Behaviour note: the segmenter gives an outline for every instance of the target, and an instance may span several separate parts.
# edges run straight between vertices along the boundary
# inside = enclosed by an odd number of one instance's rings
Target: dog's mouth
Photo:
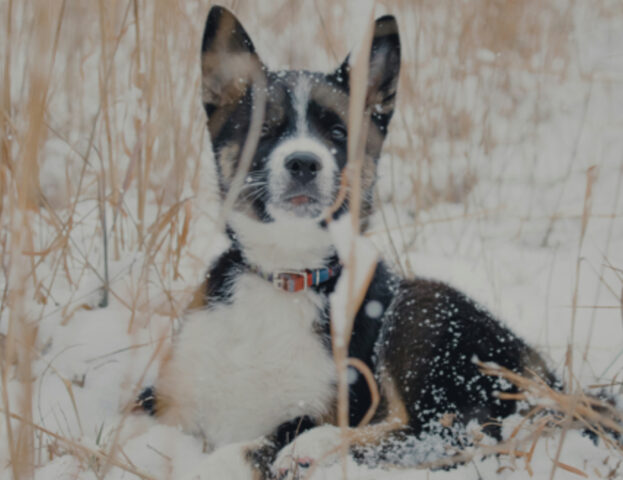
[[[318,200],[312,196],[308,195],[294,195],[296,196],[291,196],[285,199],[286,201],[290,203],[294,206],[298,206],[310,204],[319,202],[318,201]]]
[[[321,198],[317,193],[308,191],[304,192],[299,192],[301,191],[282,195],[277,205],[282,209],[287,211],[299,217],[315,217],[320,215],[325,207],[325,206]]]

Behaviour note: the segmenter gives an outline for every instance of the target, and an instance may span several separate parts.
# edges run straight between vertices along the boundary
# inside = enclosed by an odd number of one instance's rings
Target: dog
[[[203,439],[210,453],[198,471],[205,478],[267,478],[293,476],[342,442],[336,424],[337,373],[332,355],[329,299],[343,270],[323,215],[336,201],[347,160],[348,118],[351,70],[348,57],[334,72],[270,71],[260,59],[247,32],[230,11],[214,5],[207,18],[201,51],[202,97],[223,201],[232,193],[240,168],[248,168],[227,217],[228,248],[213,262],[188,309],[154,384],[139,396],[139,406],[166,423],[177,425]],[[467,425],[478,424],[490,436],[500,439],[499,421],[518,411],[518,401],[501,399],[497,393],[517,394],[517,388],[505,379],[483,374],[477,362],[491,362],[522,375],[536,375],[552,386],[558,382],[541,356],[473,300],[444,283],[421,278],[401,279],[382,260],[377,265],[354,322],[347,355],[364,363],[374,373],[381,399],[365,434],[352,436],[350,450],[355,458],[377,464],[397,458],[396,449],[435,433],[456,444]],[[361,174],[360,223],[363,232],[374,209],[373,193],[377,163],[395,106],[400,65],[400,41],[397,23],[392,15],[376,19],[370,49],[365,111],[368,128]],[[349,371],[349,424],[356,428],[371,407],[372,397],[365,377],[355,370]],[[257,143],[245,167],[242,159],[260,94],[264,97]],[[348,212],[348,198],[332,215],[335,219]]]

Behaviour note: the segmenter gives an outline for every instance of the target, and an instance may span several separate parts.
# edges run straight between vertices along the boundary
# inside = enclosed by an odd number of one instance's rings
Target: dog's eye
[[[345,139],[347,134],[346,128],[340,125],[336,125],[331,128],[330,133],[331,137],[335,140],[341,141]]]

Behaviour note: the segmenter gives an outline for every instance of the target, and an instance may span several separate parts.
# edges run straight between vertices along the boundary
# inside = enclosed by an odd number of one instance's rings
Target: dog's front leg
[[[273,463],[272,470],[273,475],[279,479],[296,479],[300,478],[302,473],[312,466],[313,463],[320,461],[324,464],[329,464],[334,462],[339,456],[339,447],[342,442],[341,431],[338,427],[328,424],[313,429],[307,432],[285,446],[278,453]]]

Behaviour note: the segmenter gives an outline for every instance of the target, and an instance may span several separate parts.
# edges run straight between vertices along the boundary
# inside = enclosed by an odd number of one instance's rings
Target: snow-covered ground
[[[172,428],[123,413],[141,386],[153,381],[162,351],[206,265],[226,244],[215,223],[218,216],[210,151],[199,96],[198,47],[209,2],[138,2],[138,24],[132,2],[68,3],[63,14],[56,56],[51,55],[61,5],[53,2],[34,13],[29,2],[12,2],[11,65],[11,153],[16,165],[25,154],[32,123],[28,102],[37,86],[35,73],[52,71],[37,155],[41,190],[48,205],[37,212],[14,209],[15,190],[5,189],[1,226],[2,264],[1,293],[9,282],[0,312],[0,339],[9,334],[9,326],[33,321],[39,329],[32,350],[31,389],[35,474],[37,480],[120,478],[178,478],[203,458],[201,441]],[[562,376],[568,343],[573,347],[573,374],[584,389],[613,383],[608,392],[621,396],[623,353],[623,9],[617,1],[538,1],[512,2],[480,0],[473,2],[387,2],[399,19],[405,60],[398,107],[379,169],[380,208],[369,235],[386,259],[407,273],[444,279],[478,299],[544,354]],[[338,64],[357,40],[370,17],[372,2],[353,0],[349,2],[231,2],[268,66],[327,70]],[[550,479],[561,435],[540,438],[530,462],[512,455],[478,458],[451,471],[405,470],[372,471],[349,463],[349,479],[506,479]],[[564,439],[555,478],[618,478],[623,476],[623,454],[571,431]],[[2,340],[8,411],[23,416],[28,391],[11,358],[7,340]],[[12,478],[6,401],[2,400],[3,419],[0,423],[0,478]],[[110,288],[107,307],[102,307],[104,266],[100,209],[106,209]],[[342,478],[339,465],[319,470],[313,478]],[[4,66],[8,36],[4,22],[0,30],[0,61]],[[32,244],[17,234],[24,219],[31,225]],[[8,1],[0,4],[0,18],[7,18]],[[13,436],[23,423],[11,420]],[[116,467],[106,459],[113,447]]]

